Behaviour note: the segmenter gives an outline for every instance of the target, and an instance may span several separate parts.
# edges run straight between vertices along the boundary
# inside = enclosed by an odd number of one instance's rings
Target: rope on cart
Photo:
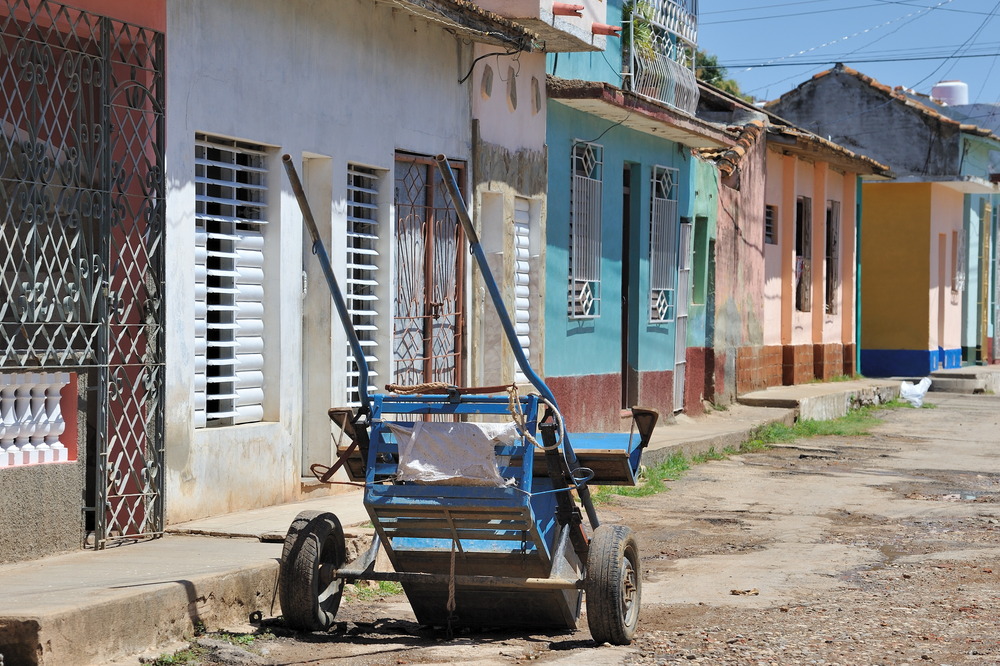
[[[448,599],[446,605],[446,609],[448,613],[446,629],[446,635],[449,640],[453,638],[453,622],[457,617],[454,612],[456,608],[455,595],[455,573],[456,551],[456,542],[453,538],[451,546],[450,565],[450,570],[448,586]]]
[[[392,384],[388,384],[384,387],[390,392],[402,395],[406,395],[436,393],[446,393],[451,389],[456,388],[452,385],[444,382],[430,382],[409,386]]]
[[[527,427],[527,416],[525,415],[519,398],[516,384],[512,384],[507,388],[508,398],[508,408],[510,412],[512,420],[523,435],[532,445],[546,451],[547,447],[538,443],[529,431]],[[554,448],[558,447],[558,444],[547,448]]]

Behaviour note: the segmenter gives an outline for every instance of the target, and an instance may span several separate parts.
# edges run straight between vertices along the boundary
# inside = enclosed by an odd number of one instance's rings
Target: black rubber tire
[[[326,631],[333,625],[341,601],[344,585],[343,580],[330,578],[320,571],[320,565],[329,565],[323,568],[327,571],[342,568],[346,561],[346,551],[344,535],[340,521],[332,512],[302,511],[292,523],[285,537],[280,566],[278,589],[281,608],[286,625],[299,631]]]
[[[641,597],[641,569],[637,542],[632,532],[626,525],[603,525],[597,528],[590,542],[584,582],[585,586],[588,625],[593,639],[597,644],[629,645],[636,634]]]

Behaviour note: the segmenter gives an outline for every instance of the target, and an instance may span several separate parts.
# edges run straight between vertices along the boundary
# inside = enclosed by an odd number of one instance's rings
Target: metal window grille
[[[44,372],[77,372],[87,387],[86,427],[81,427],[88,466],[84,508],[86,527],[94,530],[96,548],[103,548],[110,539],[158,535],[163,529],[164,233],[165,222],[164,133],[164,34],[47,0],[0,0],[0,287],[0,368],[13,375],[21,391]],[[8,423],[19,411],[16,388],[13,415],[4,409],[4,439],[14,435]]]
[[[515,199],[513,227],[514,233],[515,265],[515,325],[519,343],[523,350],[525,357],[530,360],[531,346],[531,328],[530,305],[532,286],[530,263],[531,252],[530,241],[530,208],[528,200],[519,197]],[[515,381],[526,383],[527,379],[518,366],[515,371]]]
[[[674,320],[676,311],[676,283],[678,251],[677,233],[679,222],[679,217],[677,193],[679,173],[678,169],[654,165],[652,172],[651,190],[649,264],[650,268],[650,323],[666,323]]]
[[[379,375],[380,366],[378,337],[380,316],[379,282],[380,266],[380,249],[378,191],[381,173],[374,169],[348,164],[347,209],[347,265],[346,296],[348,312],[364,352],[369,371],[369,378],[373,383]],[[352,351],[348,344],[346,357],[347,369],[347,405],[354,406],[360,405],[359,380],[359,370]]]
[[[232,425],[262,421],[264,414],[264,226],[267,222],[267,154],[262,146],[204,135],[196,135],[195,149],[196,153],[196,382],[195,427]]]
[[[957,292],[964,291],[968,269],[966,246],[966,240],[964,232],[953,231],[952,235],[953,245],[953,272],[952,291]]]
[[[810,198],[799,196],[796,203],[795,255],[796,305],[796,309],[805,312],[811,311],[811,288],[812,284],[811,267],[811,248],[812,240],[811,233],[812,211]]]
[[[827,314],[836,314],[838,310],[837,297],[840,285],[840,233],[841,229],[840,202],[830,200],[827,206],[826,229],[826,301],[825,306]]]
[[[573,144],[572,159],[571,205],[569,238],[569,314],[571,318],[594,318],[600,316],[600,266],[602,245],[601,240],[601,209],[603,180],[603,146],[586,142],[577,142]]]
[[[777,245],[777,207],[772,205],[766,205],[765,210],[764,239],[765,244]]]

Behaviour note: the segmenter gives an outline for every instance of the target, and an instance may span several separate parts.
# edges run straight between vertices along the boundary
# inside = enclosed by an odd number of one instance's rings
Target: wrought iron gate
[[[162,533],[163,387],[164,121],[163,34],[44,0],[0,0],[0,92],[4,105],[0,139],[0,368],[9,371],[56,368],[78,372],[88,383],[94,406],[87,414],[87,464],[94,467],[89,504],[98,549],[115,537],[147,536]]]
[[[464,237],[451,201],[433,160],[407,155],[396,155],[395,202],[397,214],[396,241],[396,294],[393,342],[395,371],[394,381],[405,386],[430,382],[442,382],[460,386],[463,379],[464,315]],[[452,165],[460,173],[460,166]]]

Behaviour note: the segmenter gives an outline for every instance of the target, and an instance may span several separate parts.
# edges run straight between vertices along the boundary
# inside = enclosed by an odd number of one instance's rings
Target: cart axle
[[[324,568],[332,569],[328,564],[320,569],[324,579],[328,574],[331,579],[339,579],[351,583],[362,580],[385,581],[442,585],[446,586],[453,580],[456,585],[462,586],[505,589],[583,589],[584,583],[583,579],[571,580],[561,578],[480,576],[460,575],[435,574],[415,572],[376,572],[368,570],[347,569],[323,571]]]

